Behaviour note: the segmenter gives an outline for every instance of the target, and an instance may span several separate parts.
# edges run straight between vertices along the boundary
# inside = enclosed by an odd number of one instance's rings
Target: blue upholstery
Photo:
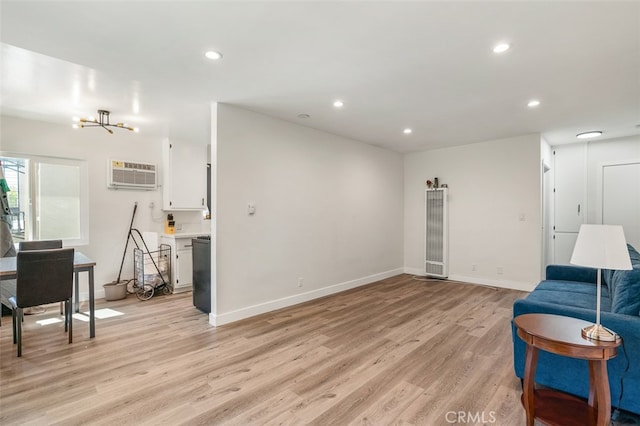
[[[640,255],[632,246],[628,245],[629,253],[633,270],[629,271],[608,271],[605,281],[611,293],[611,312],[630,315],[640,315]]]
[[[604,271],[603,278],[601,306],[601,323],[620,335],[624,341],[616,357],[607,362],[611,392],[612,406],[635,413],[640,414],[640,323],[639,308],[635,307],[640,301],[640,257],[633,247],[629,246],[630,255],[634,271]],[[512,308],[514,317],[528,313],[544,313],[570,316],[595,323],[596,289],[596,269],[562,265],[549,265],[547,269],[547,279],[543,281],[524,299],[517,300]],[[544,351],[540,351],[535,379],[536,383],[584,398],[588,398],[589,380],[588,361],[555,355]],[[524,378],[525,343],[517,336],[515,328],[512,323],[515,374],[520,378]]]

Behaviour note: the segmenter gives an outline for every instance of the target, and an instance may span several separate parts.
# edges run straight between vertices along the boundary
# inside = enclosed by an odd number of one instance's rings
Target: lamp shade
[[[622,226],[612,225],[582,224],[580,228],[579,232],[570,263],[576,265],[603,269],[626,270],[631,270],[632,268],[624,234]]]

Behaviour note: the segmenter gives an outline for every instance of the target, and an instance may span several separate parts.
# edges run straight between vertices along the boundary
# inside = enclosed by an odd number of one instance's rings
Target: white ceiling
[[[1,1],[0,39],[2,43],[2,113],[70,124],[72,116],[93,116],[98,108],[112,110],[112,121],[126,121],[148,135],[209,138],[209,106],[212,101],[223,102],[401,152],[451,146],[539,132],[553,145],[575,141],[576,133],[599,128],[609,138],[640,133],[640,2],[480,2],[342,2],[260,1],[256,2],[118,1],[80,2]],[[213,63],[202,56],[210,48],[224,53],[223,60]],[[496,56],[491,49],[499,41],[512,43],[511,50]],[[526,108],[532,98],[542,101],[537,109]],[[331,105],[336,98],[346,102],[339,111]],[[401,133],[406,126],[413,129],[411,136]],[[311,115],[306,121],[296,117],[302,113]]]

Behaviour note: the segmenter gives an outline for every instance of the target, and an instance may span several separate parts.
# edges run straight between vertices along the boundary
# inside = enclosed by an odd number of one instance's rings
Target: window
[[[7,217],[15,241],[31,240],[62,239],[66,245],[88,244],[88,174],[85,161],[78,160],[18,155],[3,153],[0,157],[3,172],[9,191],[6,198],[9,210]]]

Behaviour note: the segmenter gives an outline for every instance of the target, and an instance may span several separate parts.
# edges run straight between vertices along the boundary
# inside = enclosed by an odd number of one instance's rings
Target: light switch
[[[249,203],[248,206],[248,214],[251,215],[255,214],[255,212],[256,208],[254,203]]]

